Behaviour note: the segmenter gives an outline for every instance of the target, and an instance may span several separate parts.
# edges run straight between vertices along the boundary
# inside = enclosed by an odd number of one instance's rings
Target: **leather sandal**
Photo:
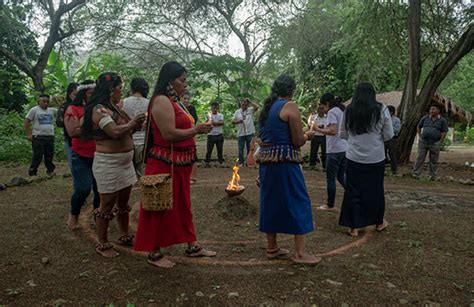
[[[267,259],[274,259],[288,255],[290,253],[288,250],[280,248],[278,248],[271,250],[267,249],[266,251],[266,255]]]
[[[162,253],[158,252],[150,252],[148,255],[148,261],[150,262],[154,262],[158,261],[164,257],[164,255]]]
[[[130,234],[126,235],[122,235],[122,236],[118,238],[118,244],[125,246],[133,246],[134,242],[134,236],[133,234]]]
[[[113,248],[113,245],[110,243],[97,243],[95,247],[96,252],[105,257],[111,258],[115,257],[119,255]],[[109,250],[112,250],[116,253],[112,254],[110,254],[104,253]]]

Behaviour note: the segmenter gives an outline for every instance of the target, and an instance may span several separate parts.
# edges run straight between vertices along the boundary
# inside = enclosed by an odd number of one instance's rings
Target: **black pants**
[[[47,169],[48,174],[52,173],[55,169],[55,165],[53,164],[54,150],[54,136],[33,136],[32,143],[32,152],[33,152],[31,164],[28,172],[30,176],[37,175],[37,171],[40,164],[44,155],[44,163]]]
[[[206,155],[205,162],[208,163],[211,161],[211,157],[214,146],[215,144],[217,148],[218,158],[219,163],[224,163],[223,154],[223,148],[224,138],[223,134],[219,134],[221,135],[208,135],[207,140],[207,151]]]
[[[397,138],[395,137],[390,140],[384,143],[385,145],[386,156],[388,156],[390,160],[391,167],[392,173],[396,173],[398,169],[397,166]]]
[[[321,162],[321,163],[324,169],[326,166],[326,137],[324,136],[316,136],[311,140],[310,157],[309,166],[315,166],[317,162]],[[320,144],[321,146],[321,161],[318,157],[318,151]]]

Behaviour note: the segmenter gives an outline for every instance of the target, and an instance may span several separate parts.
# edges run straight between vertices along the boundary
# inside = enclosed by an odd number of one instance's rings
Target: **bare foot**
[[[349,236],[356,237],[358,236],[358,229],[351,229],[347,231],[347,233]]]
[[[157,267],[164,268],[171,268],[175,266],[175,263],[171,261],[164,257],[163,257],[158,260],[155,261],[147,260],[148,263]]]
[[[306,253],[302,255],[297,255],[295,254],[293,258],[291,260],[296,263],[300,264],[304,264],[315,265],[321,261],[321,258],[308,253]]]
[[[289,250],[281,248],[275,248],[277,249],[269,250],[267,249],[266,253],[266,257],[269,259],[275,259],[281,257],[283,257],[289,254]]]
[[[376,226],[376,230],[378,231],[382,231],[386,229],[389,225],[389,223],[384,219],[383,218],[383,223],[379,225]]]
[[[332,211],[330,212],[337,210],[333,207],[330,207],[326,205],[322,205],[322,206],[317,207],[317,210],[328,211]]]
[[[78,216],[76,215],[69,214],[68,221],[68,226],[69,230],[73,231],[78,229],[79,227],[78,220]]]
[[[193,178],[191,178],[190,181],[191,184],[195,184],[197,181],[197,179]]]
[[[109,258],[113,258],[118,256],[120,254],[114,249],[112,244],[108,243],[100,244],[102,243],[97,243],[96,246],[96,252],[105,257]]]

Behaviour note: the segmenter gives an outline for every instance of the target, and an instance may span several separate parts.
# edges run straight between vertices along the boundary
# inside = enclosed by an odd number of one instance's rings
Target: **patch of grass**
[[[417,240],[413,240],[411,239],[409,240],[408,241],[408,247],[413,248],[419,248],[423,246],[422,242]]]

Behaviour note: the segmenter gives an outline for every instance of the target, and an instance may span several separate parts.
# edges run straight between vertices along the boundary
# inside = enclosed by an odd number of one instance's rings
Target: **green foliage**
[[[474,144],[474,127],[467,129],[466,130],[465,134],[465,138],[464,140],[470,144]]]
[[[474,146],[474,127],[470,127],[472,128],[467,128],[462,131],[458,132],[457,133],[458,137],[458,141],[465,142],[463,143],[473,144]]]
[[[455,69],[451,72],[443,83],[439,91],[443,95],[474,115],[474,53],[471,52],[462,59],[457,65]]]
[[[304,14],[295,18],[286,28],[280,29],[273,35],[269,50],[270,54],[270,61],[283,64],[283,69],[291,71],[296,75],[300,88],[307,96],[302,105],[306,107],[315,105],[320,95],[326,92],[332,92],[345,100],[351,97],[354,84],[360,81],[368,81],[374,84],[378,91],[389,91],[403,86],[405,64],[403,48],[398,45],[399,41],[393,39],[403,31],[394,34],[392,27],[402,26],[395,17],[393,21],[387,22],[393,11],[398,13],[404,9],[402,5],[390,4],[383,5],[378,2],[342,1],[320,1],[308,3]],[[295,59],[290,61],[285,59]]]
[[[25,136],[23,125],[24,118],[19,114],[0,109],[0,161],[6,161],[20,163],[28,163],[31,159],[31,143]],[[55,145],[55,155],[54,160],[56,161],[65,159],[65,155],[63,145],[63,141],[62,130],[56,128]]]
[[[224,116],[225,121],[224,130],[225,137],[235,137],[236,133],[236,128],[231,122],[235,111],[239,108],[237,101],[240,98],[248,98],[258,104],[269,94],[270,90],[269,86],[262,81],[254,77],[250,73],[252,69],[243,59],[238,58],[228,55],[193,60],[191,67],[190,72],[189,86],[192,90],[191,94],[192,98],[191,103],[195,106],[201,121],[205,121],[206,116],[210,109],[210,104],[214,101],[220,101],[220,111]]]
[[[72,80],[68,78],[64,63],[59,52],[52,50],[49,56],[47,66],[45,70],[44,81],[47,92],[51,95],[64,95],[65,90],[70,82],[72,82]]]
[[[474,145],[474,127],[470,127],[466,125],[468,124],[463,123],[459,123],[455,125],[454,130],[454,141],[458,143],[463,143],[470,144]]]
[[[28,18],[28,14],[32,7],[31,5],[16,5],[9,7],[6,5],[0,5],[0,18],[2,25],[0,28],[0,47],[5,49],[14,54],[30,60],[34,59],[38,53],[38,45],[36,41],[36,36],[24,23]],[[12,62],[5,57],[0,57],[0,108],[17,112],[21,112],[24,106],[28,101],[27,95],[29,90],[27,79]]]
[[[0,107],[6,110],[13,111],[18,113],[22,112],[24,105],[28,103],[27,90],[26,86],[27,82],[26,78],[21,74],[15,66],[7,62],[3,63],[0,63]]]
[[[441,147],[440,150],[442,151],[446,151],[452,144],[451,140],[449,138],[445,138],[442,144],[441,143]]]
[[[125,80],[125,89],[127,89],[130,81],[133,77],[142,76],[142,72],[139,68],[131,66],[127,58],[123,55],[115,53],[101,53],[92,55],[87,58],[81,66],[78,62],[71,61],[70,56],[62,54],[60,52],[53,50],[50,55],[48,60],[48,64],[45,71],[45,83],[47,90],[50,95],[57,95],[64,96],[66,88],[70,82],[80,82],[87,79],[95,80],[101,73],[109,71],[117,72]]]

